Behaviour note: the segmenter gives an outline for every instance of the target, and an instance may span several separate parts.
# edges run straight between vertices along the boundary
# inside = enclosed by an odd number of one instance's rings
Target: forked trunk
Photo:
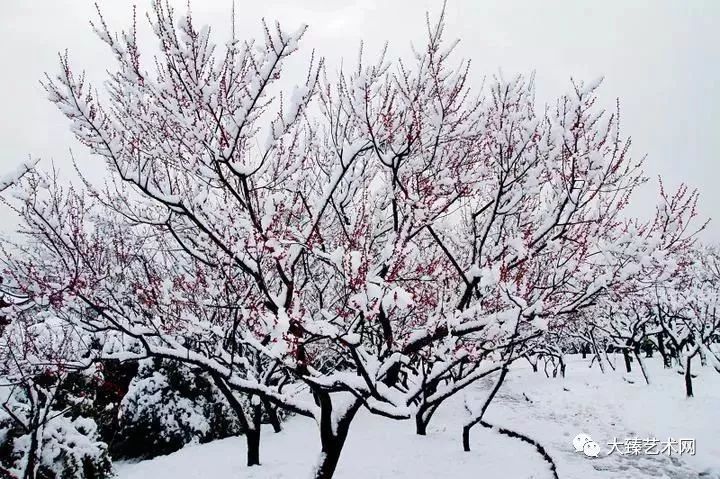
[[[244,408],[225,381],[219,374],[211,373],[213,379],[218,388],[226,399],[236,415],[245,435],[247,450],[247,466],[253,466],[260,465],[259,451],[260,447],[261,418],[262,412],[262,402],[259,397],[255,396],[251,398],[252,405],[250,413],[252,416],[249,421],[246,412]]]
[[[356,400],[344,411],[340,417],[334,418],[332,408],[332,401],[330,395],[325,392],[319,392],[317,396],[321,411],[320,429],[321,443],[322,447],[320,461],[315,472],[314,479],[331,479],[333,476],[337,467],[342,450],[346,440],[350,425],[361,404],[361,400]]]
[[[269,421],[275,433],[278,433],[282,431],[282,429],[279,418],[277,412],[277,408],[272,405],[267,399],[263,399],[263,406],[266,413]]]
[[[501,370],[499,377],[497,381],[484,403],[478,416],[473,419],[464,426],[462,436],[463,448],[465,452],[470,452],[470,432],[471,428],[482,421],[484,415],[490,404],[499,390],[503,383],[507,374],[508,368],[508,364],[506,363]]]
[[[440,405],[427,405],[427,404],[420,408],[415,417],[416,427],[416,434],[424,436],[427,434],[427,427],[432,417]]]

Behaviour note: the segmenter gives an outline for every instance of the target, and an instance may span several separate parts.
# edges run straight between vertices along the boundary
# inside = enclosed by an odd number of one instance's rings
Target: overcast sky
[[[566,91],[570,77],[591,80],[601,74],[606,78],[600,93],[605,103],[612,104],[617,96],[621,99],[623,132],[632,136],[634,157],[647,156],[645,167],[648,176],[662,175],[668,186],[684,182],[701,190],[701,215],[715,217],[704,237],[714,241],[720,240],[720,184],[720,33],[720,0],[620,0],[614,1],[448,0],[447,36],[461,38],[459,54],[473,59],[473,74],[478,78],[502,71],[507,74],[535,71],[540,99]],[[99,175],[102,166],[91,161],[69,133],[67,120],[48,101],[38,82],[45,72],[57,71],[57,52],[68,48],[73,66],[86,69],[90,79],[102,79],[109,62],[108,51],[94,35],[87,22],[95,14],[92,0],[1,0],[0,13],[0,169],[11,168],[29,156],[42,157],[45,167],[52,161],[62,169],[68,168],[71,147],[84,170]],[[365,40],[369,54],[389,40],[391,56],[408,56],[410,42],[422,40],[425,11],[439,12],[442,0],[236,0],[238,37],[247,38],[260,36],[260,18],[279,19],[288,30],[307,22],[310,28],[300,47],[307,56],[313,48],[336,69],[341,59],[355,61],[359,40]],[[230,0],[193,0],[193,15],[198,23],[211,25],[218,41],[224,42],[230,29]],[[112,29],[128,26],[132,2],[121,0],[98,1]],[[655,181],[634,197],[633,214],[651,215],[657,190]],[[136,0],[142,12],[150,1]],[[299,73],[302,60],[300,56],[294,70]],[[175,3],[184,12],[184,0]]]

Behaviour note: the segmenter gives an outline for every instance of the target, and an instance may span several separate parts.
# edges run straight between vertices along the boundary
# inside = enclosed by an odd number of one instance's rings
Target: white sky
[[[604,104],[613,105],[616,97],[621,98],[623,131],[633,137],[635,159],[647,154],[645,169],[651,178],[662,175],[668,187],[684,182],[701,190],[701,214],[707,217],[717,216],[703,236],[714,241],[720,240],[720,215],[715,214],[720,197],[717,181],[720,171],[720,29],[720,0],[608,0],[602,1],[448,0],[447,38],[461,38],[459,54],[473,59],[473,73],[478,79],[502,71],[507,74],[536,72],[540,99],[565,91],[571,77],[590,80],[602,74],[606,78],[600,93]],[[69,148],[73,149],[84,171],[100,175],[101,165],[90,160],[69,132],[68,123],[47,99],[38,82],[46,72],[54,73],[57,68],[57,52],[68,48],[74,68],[87,70],[90,80],[102,80],[104,70],[111,65],[107,49],[94,35],[87,22],[95,14],[92,0],[1,0],[0,13],[0,170],[11,168],[30,155],[43,158],[41,165],[49,166],[51,159],[62,170],[69,166]],[[311,28],[301,44],[300,56],[287,73],[297,73],[302,81],[302,61],[314,48],[335,70],[341,58],[355,62],[359,40],[366,41],[366,54],[374,52],[388,39],[392,57],[408,55],[410,42],[423,40],[425,11],[439,12],[442,0],[266,0],[258,1],[236,0],[238,38],[259,37],[261,17],[280,20],[291,31],[304,22]],[[193,0],[192,5],[195,22],[213,26],[216,41],[224,42],[229,31],[231,0]],[[132,1],[121,0],[98,1],[111,28],[120,29],[129,25]],[[631,211],[643,216],[652,214],[657,188],[655,182],[635,196]],[[141,13],[149,4],[149,0],[135,0]],[[184,0],[172,2],[184,13]]]

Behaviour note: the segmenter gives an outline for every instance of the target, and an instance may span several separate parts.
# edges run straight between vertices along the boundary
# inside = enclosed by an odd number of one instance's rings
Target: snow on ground
[[[673,370],[664,370],[659,362],[648,361],[652,385],[646,385],[638,371],[628,375],[620,371],[621,361],[617,361],[618,371],[602,374],[596,366],[588,370],[588,361],[573,357],[569,362],[566,378],[548,379],[542,372],[534,373],[524,363],[512,369],[502,389],[486,414],[486,420],[499,426],[515,430],[538,440],[555,460],[560,479],[592,479],[691,478],[720,479],[720,375],[707,368],[696,368],[699,377],[695,379],[696,398],[685,399],[683,378]],[[361,412],[354,422],[335,477],[342,479],[378,478],[413,479],[437,478],[540,479],[552,477],[549,466],[532,446],[478,425],[472,431],[470,453],[463,452],[460,441],[462,424],[467,416],[460,396],[441,406],[431,423],[426,438],[415,435],[413,421],[393,421]],[[204,445],[189,446],[173,454],[132,464],[123,462],[117,465],[119,479],[202,479],[219,478],[284,479],[309,477],[319,451],[316,426],[312,420],[296,417],[288,421],[283,432],[274,435],[267,427],[261,444],[262,467],[246,468],[244,438],[231,438]],[[668,456],[606,454],[612,439],[653,438],[661,439],[696,438],[696,455]],[[572,440],[580,431],[589,434],[602,447],[599,458],[589,458],[573,449]],[[482,399],[493,383],[491,377],[468,392],[470,402]]]
[[[548,380],[543,373],[533,373],[526,368],[509,377],[509,383],[501,391],[486,416],[489,422],[520,431],[539,440],[557,463],[559,478],[661,478],[678,479],[703,477],[720,478],[720,376],[708,368],[697,368],[699,377],[694,380],[696,398],[685,398],[684,378],[674,370],[664,370],[660,362],[648,361],[651,384],[646,385],[639,370],[625,375],[622,360],[617,361],[618,372],[609,371],[603,375],[598,368],[588,369],[588,362],[575,358],[569,363],[567,377],[559,380]],[[696,455],[669,456],[665,455],[622,455],[615,452],[608,455],[610,441],[624,442],[628,438],[656,438],[662,442],[669,439],[692,438],[696,439]],[[591,459],[571,448],[571,440],[580,432],[589,434],[602,447],[599,458]]]

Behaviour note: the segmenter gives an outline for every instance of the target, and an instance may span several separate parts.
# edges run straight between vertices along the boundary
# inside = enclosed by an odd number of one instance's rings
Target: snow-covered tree
[[[4,191],[9,188],[16,183],[26,174],[34,168],[38,161],[28,161],[22,163],[12,171],[7,172],[3,172],[3,174],[0,178],[0,193]]]
[[[0,338],[0,452],[0,471],[11,477],[30,479],[49,477],[64,477],[80,479],[100,479],[113,476],[106,444],[100,440],[95,422],[91,419],[79,416],[76,411],[89,399],[83,391],[73,396],[63,389],[70,377],[80,375],[89,383],[95,380],[95,373],[84,345],[86,338],[81,337],[66,323],[44,312],[33,312],[30,318],[10,312],[11,322]]]
[[[283,408],[317,419],[323,453],[315,477],[332,477],[355,413],[361,408],[396,420],[414,418],[423,427],[443,400],[525,353],[525,343],[544,334],[550,321],[561,321],[590,305],[604,292],[653,271],[666,269],[666,251],[685,239],[690,213],[681,205],[664,210],[664,221],[644,223],[620,219],[630,194],[644,179],[619,128],[619,115],[599,109],[595,94],[599,83],[573,83],[570,91],[544,110],[535,104],[533,78],[495,79],[486,90],[471,92],[468,63],[451,64],[454,44],[442,43],[444,20],[428,25],[428,42],[410,62],[360,59],[354,68],[330,79],[321,62],[312,62],[301,85],[276,98],[270,96],[287,58],[296,50],[305,28],[292,33],[266,24],[264,43],[211,43],[209,28],[195,29],[191,14],[177,20],[168,3],[155,1],[151,21],[161,52],[149,62],[141,54],[135,29],[114,35],[101,16],[94,28],[118,62],[100,96],[62,56],[60,74],[44,83],[51,101],[70,119],[75,136],[109,169],[107,187],[80,192],[37,173],[24,179],[24,200],[17,206],[29,240],[5,260],[14,280],[33,301],[47,302],[70,324],[103,337],[102,357],[120,359],[165,358],[204,368],[247,426],[248,464],[259,464],[258,443],[262,409]]]
[[[678,365],[684,369],[686,395],[691,398],[694,394],[692,379],[692,360],[699,355],[704,363],[709,362],[720,373],[720,358],[716,350],[720,331],[720,317],[717,310],[720,305],[720,276],[717,268],[719,255],[716,248],[700,246],[679,259],[682,269],[672,280],[655,289],[655,296],[652,306],[659,328],[667,338],[678,361]]]

